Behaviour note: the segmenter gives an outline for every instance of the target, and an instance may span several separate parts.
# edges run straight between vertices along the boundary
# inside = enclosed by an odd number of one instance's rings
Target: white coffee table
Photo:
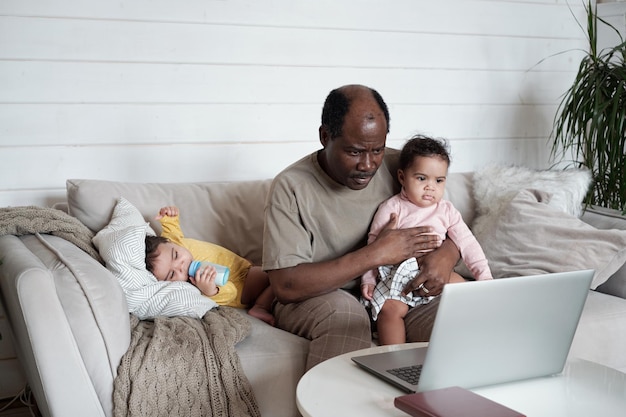
[[[569,361],[560,375],[479,388],[472,391],[512,408],[529,417],[575,417],[581,416],[626,417],[626,374],[601,365],[586,361],[574,359]],[[354,416],[366,417],[371,416],[390,416],[405,417],[409,415],[393,407],[394,398],[405,394],[401,390],[371,375],[354,364],[350,358],[359,355],[383,351],[397,350],[427,345],[423,343],[412,343],[401,345],[375,347],[341,355],[321,363],[310,370],[302,377],[297,386],[297,406],[303,417]]]

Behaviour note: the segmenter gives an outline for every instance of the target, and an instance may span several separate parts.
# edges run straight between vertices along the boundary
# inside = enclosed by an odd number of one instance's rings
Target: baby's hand
[[[158,215],[155,218],[155,220],[158,220],[166,216],[170,217],[174,217],[179,215],[179,209],[175,206],[167,206],[161,208]]]
[[[190,277],[190,282],[194,285],[205,295],[210,297],[215,295],[219,292],[216,284],[215,283],[215,279],[217,275],[216,269],[212,266],[208,265],[201,268],[196,272],[195,277]]]
[[[365,300],[371,301],[373,296],[373,292],[375,287],[375,285],[371,284],[365,284],[361,286],[361,290],[362,296]]]

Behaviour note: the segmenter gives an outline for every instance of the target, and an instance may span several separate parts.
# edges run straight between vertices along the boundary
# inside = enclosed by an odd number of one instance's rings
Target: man
[[[368,270],[382,265],[395,264],[413,256],[420,257],[421,274],[404,289],[408,292],[418,289],[421,295],[439,295],[459,257],[457,247],[448,238],[443,242],[429,233],[429,226],[399,230],[395,228],[395,215],[391,216],[389,223],[372,245],[365,245],[369,226],[379,204],[399,191],[396,176],[398,151],[384,148],[389,128],[389,112],[384,100],[375,90],[359,85],[346,85],[330,92],[324,104],[319,136],[323,149],[305,157],[284,170],[273,181],[266,206],[263,262],[278,301],[274,311],[277,327],[311,340],[306,369],[328,358],[347,352],[371,346],[370,322],[367,312],[350,290],[359,288],[358,278]],[[405,320],[408,341],[423,341],[429,339],[438,299],[429,304],[410,310]],[[425,255],[421,251],[437,249]]]

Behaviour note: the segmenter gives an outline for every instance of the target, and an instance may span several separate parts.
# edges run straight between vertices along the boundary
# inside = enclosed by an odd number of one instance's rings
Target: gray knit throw
[[[114,417],[163,416],[210,416],[253,417],[261,416],[250,384],[241,367],[240,360],[234,348],[235,344],[244,339],[250,331],[250,323],[245,317],[228,307],[219,307],[208,312],[202,320],[185,317],[158,317],[151,321],[140,321],[131,314],[131,345],[122,359],[114,385]]]

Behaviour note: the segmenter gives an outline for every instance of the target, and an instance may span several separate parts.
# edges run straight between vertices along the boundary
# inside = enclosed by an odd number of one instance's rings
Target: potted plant
[[[569,165],[589,168],[592,173],[592,185],[585,199],[585,204],[611,208],[626,213],[626,70],[625,62],[626,44],[619,31],[607,22],[597,16],[597,7],[589,1],[586,7],[589,48],[582,60],[572,86],[566,92],[558,108],[554,123],[551,156],[554,161],[563,161],[571,157]],[[618,33],[620,45],[598,51],[597,46],[597,22],[607,25]]]

